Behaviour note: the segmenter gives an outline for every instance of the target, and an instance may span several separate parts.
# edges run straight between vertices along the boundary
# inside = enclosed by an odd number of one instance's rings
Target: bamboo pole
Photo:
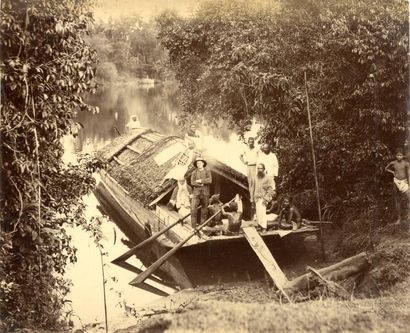
[[[318,213],[319,219],[320,239],[321,251],[323,259],[325,259],[325,252],[323,240],[323,229],[321,209],[320,199],[319,186],[317,172],[316,158],[315,153],[313,136],[311,116],[308,90],[307,79],[306,70],[304,73],[305,88],[307,108],[308,117],[309,125],[310,138],[312,157],[315,182],[317,201]]]

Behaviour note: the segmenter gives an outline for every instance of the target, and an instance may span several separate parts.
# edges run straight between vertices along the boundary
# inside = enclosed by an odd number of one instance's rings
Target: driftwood
[[[311,268],[310,272],[296,278],[288,282],[284,287],[285,292],[290,294],[305,290],[310,288],[315,287],[315,281],[311,276],[320,276],[320,279],[327,281],[342,281],[354,275],[358,276],[362,272],[369,268],[369,262],[366,254],[364,252],[327,267],[318,270],[313,273]],[[316,285],[320,282],[316,279]]]

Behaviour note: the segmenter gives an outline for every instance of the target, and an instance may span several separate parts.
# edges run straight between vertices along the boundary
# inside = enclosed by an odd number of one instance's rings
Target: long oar
[[[187,242],[200,230],[207,225],[207,223],[220,213],[223,210],[221,209],[210,217],[204,222],[202,224],[195,228],[193,232],[169,251],[161,257],[133,280],[130,283],[130,285],[136,285],[143,282],[152,274],[166,261],[177,251]],[[235,196],[232,200],[225,204],[228,204],[235,200]]]
[[[184,216],[165,228],[155,233],[145,240],[133,247],[122,255],[112,261],[112,263],[116,264],[121,261],[124,261],[131,257],[137,250],[149,244],[163,234],[169,230],[189,216],[192,213],[189,213]],[[196,208],[199,209],[200,207]]]

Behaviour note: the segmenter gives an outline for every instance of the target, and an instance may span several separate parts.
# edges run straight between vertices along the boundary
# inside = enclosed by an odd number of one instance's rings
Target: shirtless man
[[[238,205],[236,202],[232,202],[229,204],[230,212],[225,211],[224,207],[227,207],[227,205],[222,206],[222,212],[223,216],[228,218],[228,225],[226,226],[226,230],[224,230],[224,234],[229,235],[234,235],[238,234],[239,231],[242,223],[242,212],[238,212]]]
[[[402,221],[402,215],[401,202],[403,195],[407,196],[408,201],[410,201],[410,192],[409,188],[410,178],[410,166],[408,161],[404,160],[404,155],[403,150],[397,148],[396,153],[396,159],[388,164],[385,168],[386,171],[392,173],[394,177],[393,179],[394,185],[394,197],[396,210],[398,218],[395,224],[400,224]],[[410,220],[410,210],[409,208],[408,217],[409,222]]]
[[[286,197],[283,202],[283,207],[280,212],[279,215],[278,219],[279,223],[279,228],[287,229],[288,227],[292,226],[292,229],[295,230],[301,227],[301,224],[302,220],[301,215],[299,211],[292,203],[292,198],[290,197]],[[287,224],[283,224],[284,221]]]

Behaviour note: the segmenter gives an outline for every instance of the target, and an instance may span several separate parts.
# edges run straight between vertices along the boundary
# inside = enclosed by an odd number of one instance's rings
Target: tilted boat
[[[250,278],[264,269],[242,233],[232,236],[219,235],[211,236],[194,233],[190,223],[181,221],[181,217],[177,211],[169,210],[166,206],[177,183],[172,179],[163,179],[174,166],[174,161],[185,148],[183,139],[176,136],[165,136],[153,130],[140,128],[118,137],[98,153],[99,158],[106,161],[106,168],[100,172],[101,178],[95,193],[104,210],[114,221],[129,239],[131,247],[148,239],[149,245],[130,251],[115,262],[121,266],[140,274],[143,271],[125,262],[130,256],[136,254],[145,267],[149,267],[178,245],[178,251],[157,266],[160,267],[149,278],[155,282],[176,288],[189,288],[195,285],[223,279],[227,276]],[[212,175],[211,193],[219,193],[222,202],[228,202],[238,193],[243,201],[243,226],[252,226],[250,203],[246,176],[218,160],[209,156],[205,153],[201,154],[206,160]],[[261,235],[264,241],[273,252],[278,253],[284,244],[296,237],[317,233],[318,229],[312,226],[304,226],[294,231],[271,230]],[[159,289],[147,283],[140,283],[139,287],[159,293]],[[191,166],[186,175],[188,181],[193,170]]]

